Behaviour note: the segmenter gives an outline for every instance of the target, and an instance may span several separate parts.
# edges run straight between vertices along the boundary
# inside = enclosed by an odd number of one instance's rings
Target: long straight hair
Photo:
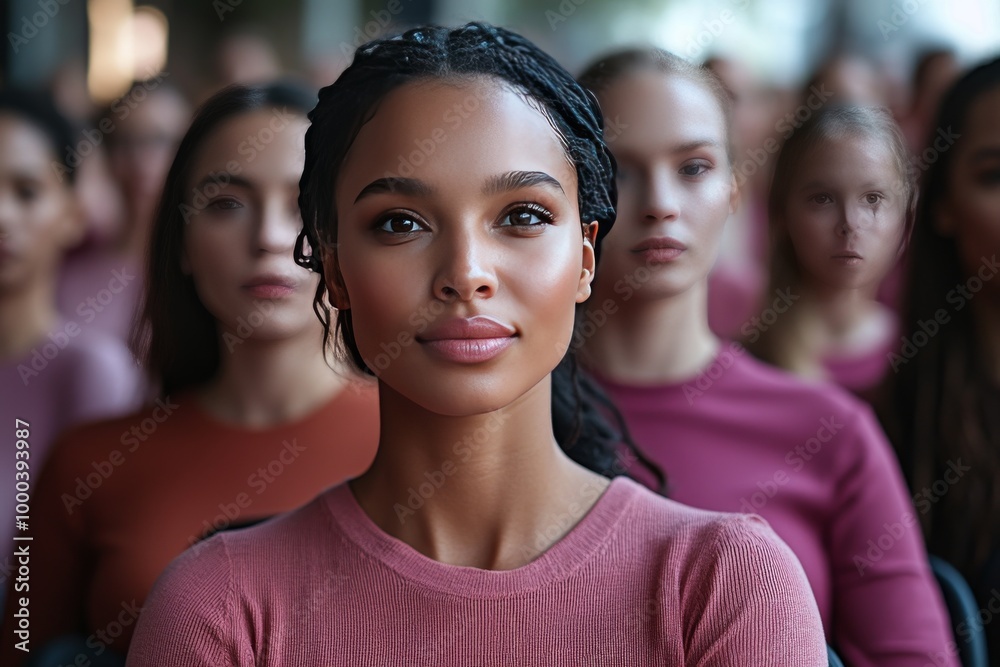
[[[200,107],[180,144],[167,176],[152,228],[146,263],[144,292],[132,326],[130,346],[164,396],[203,384],[218,372],[220,365],[219,331],[216,320],[197,295],[192,277],[183,273],[181,268],[186,212],[192,208],[191,173],[197,154],[204,142],[221,124],[234,117],[262,109],[285,108],[304,116],[314,103],[315,96],[298,84],[283,82],[258,86],[230,86],[215,94]]]
[[[964,133],[970,107],[987,93],[1000,88],[1000,58],[978,66],[959,80],[944,97],[933,132],[943,129],[959,135],[955,145],[940,153],[924,174],[911,247],[912,254],[904,312],[905,336],[912,341],[915,336],[927,336],[927,342],[912,359],[897,362],[897,372],[888,382],[891,399],[881,412],[912,489],[918,494],[933,487],[954,464],[971,467],[933,503],[920,515],[930,550],[951,561],[971,579],[976,580],[991,551],[1000,543],[1000,431],[997,426],[998,391],[983,362],[983,346],[976,329],[970,303],[959,309],[949,299],[949,293],[969,276],[963,267],[955,238],[939,232],[936,209],[947,196],[955,152]],[[947,308],[951,319],[940,326],[936,335],[928,336],[921,325],[935,320],[936,312]]]

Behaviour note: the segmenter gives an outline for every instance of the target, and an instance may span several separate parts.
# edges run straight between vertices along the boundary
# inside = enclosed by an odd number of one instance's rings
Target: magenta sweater
[[[821,621],[801,568],[790,551],[760,518],[697,511],[657,496],[630,480],[618,477],[570,532],[531,563],[513,570],[495,571],[448,565],[432,560],[380,530],[364,513],[345,484],[332,488],[303,508],[251,529],[219,534],[185,552],[160,577],[141,616],[128,656],[128,667],[225,665],[258,666],[504,665],[535,666],[629,665],[818,667],[827,665]]]
[[[682,383],[652,386],[632,386],[599,379],[621,409],[636,443],[667,474],[670,497],[684,504],[716,511],[749,512],[761,514],[796,554],[810,581],[830,640],[850,667],[913,667],[957,665],[954,657],[934,661],[942,654],[951,655],[947,613],[929,566],[915,510],[892,452],[869,407],[833,384],[807,382],[756,360],[736,343],[724,343],[719,355],[702,374]]]

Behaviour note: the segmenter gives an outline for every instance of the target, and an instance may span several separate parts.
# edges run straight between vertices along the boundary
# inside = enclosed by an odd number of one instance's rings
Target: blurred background
[[[6,84],[56,85],[66,104],[83,104],[85,96],[100,106],[125,92],[131,81],[167,72],[172,83],[193,99],[200,99],[228,78],[265,77],[273,71],[297,72],[319,84],[328,82],[346,64],[355,45],[410,25],[429,22],[452,24],[480,18],[510,27],[530,37],[575,71],[597,52],[622,43],[650,42],[700,62],[712,56],[735,57],[756,78],[774,87],[796,86],[833,53],[847,53],[867,59],[883,79],[893,105],[906,104],[907,84],[917,57],[931,49],[949,48],[964,63],[996,50],[1000,42],[1000,3],[995,0],[660,0],[200,0],[165,0],[141,4],[126,0],[7,0],[0,21],[8,45],[3,51],[2,75]]]

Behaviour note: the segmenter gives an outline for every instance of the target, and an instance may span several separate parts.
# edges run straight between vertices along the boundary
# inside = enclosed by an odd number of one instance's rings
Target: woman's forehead
[[[481,183],[499,174],[517,171],[534,171],[547,173],[562,184],[564,189],[575,188],[576,170],[568,158],[562,139],[544,113],[509,86],[484,76],[471,79],[441,79],[421,80],[401,86],[387,94],[368,121],[360,130],[345,158],[337,193],[353,198],[360,189],[376,178],[411,178],[430,182]]]

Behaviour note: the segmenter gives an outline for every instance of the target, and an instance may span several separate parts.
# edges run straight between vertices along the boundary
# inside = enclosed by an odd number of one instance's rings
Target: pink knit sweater
[[[365,514],[346,485],[335,486],[303,508],[253,528],[216,535],[180,556],[159,579],[139,621],[128,658],[128,667],[166,666],[463,665],[575,666],[590,665],[658,665],[819,667],[827,664],[821,621],[802,568],[788,548],[759,517],[720,514],[689,508],[658,496],[626,478],[616,478],[588,513],[563,538],[526,566],[504,572],[446,565],[426,557],[380,530]]]

